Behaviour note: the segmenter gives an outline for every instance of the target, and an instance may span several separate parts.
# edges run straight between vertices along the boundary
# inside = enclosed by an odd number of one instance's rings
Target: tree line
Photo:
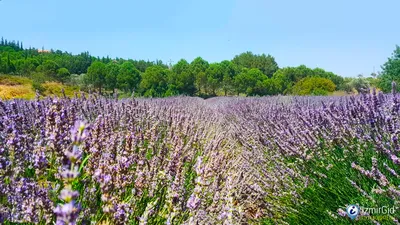
[[[58,50],[47,51],[33,48],[24,48],[22,42],[8,41],[2,38],[0,44],[0,73],[31,77],[36,87],[40,90],[40,84],[47,81],[56,81],[66,84],[79,86],[84,90],[95,90],[101,93],[113,93],[116,89],[120,92],[129,93],[133,92],[137,95],[149,97],[159,97],[179,95],[198,96],[202,97],[235,95],[256,96],[285,94],[308,95],[324,95],[337,90],[347,90],[346,81],[343,77],[320,68],[311,69],[303,65],[296,67],[288,67],[280,68],[274,57],[270,55],[245,52],[237,55],[232,59],[219,62],[211,63],[200,57],[195,58],[191,63],[182,58],[175,65],[167,65],[160,60],[151,61],[104,57],[95,57],[86,52],[76,55]]]

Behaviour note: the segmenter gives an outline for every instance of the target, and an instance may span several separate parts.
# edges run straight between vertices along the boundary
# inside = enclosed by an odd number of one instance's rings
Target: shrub
[[[364,78],[360,75],[359,77],[353,80],[352,79],[351,86],[359,93],[364,93],[368,92],[370,85],[367,79]]]
[[[326,95],[331,92],[335,91],[336,87],[334,83],[330,80],[325,78],[315,77],[306,77],[308,78],[304,78],[298,82],[292,87],[291,92],[292,94],[299,95]]]
[[[353,85],[352,87],[351,83],[346,83],[342,85],[342,90],[349,94],[353,92]]]
[[[42,83],[35,81],[33,81],[32,85],[33,91],[37,91],[41,94],[43,94],[45,90],[45,89],[42,85]]]

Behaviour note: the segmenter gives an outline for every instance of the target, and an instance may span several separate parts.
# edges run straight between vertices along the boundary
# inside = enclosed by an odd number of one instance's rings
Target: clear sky
[[[23,41],[25,47],[31,46],[36,48],[57,49],[74,53],[88,51],[95,56],[104,56],[151,60],[160,59],[165,62],[172,60],[174,64],[182,57],[190,62],[199,55],[210,62],[231,59],[237,54],[247,51],[270,54],[274,56],[280,67],[304,65],[314,68],[320,67],[343,76],[369,75],[374,69],[378,70],[391,54],[396,44],[400,45],[399,12],[400,0],[240,0],[140,0],[0,0],[0,36],[10,39]]]

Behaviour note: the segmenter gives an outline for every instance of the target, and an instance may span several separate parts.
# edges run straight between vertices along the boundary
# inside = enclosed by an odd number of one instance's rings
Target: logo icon
[[[352,220],[356,219],[360,211],[358,206],[356,205],[350,205],[346,208],[346,212],[349,218],[353,219]]]

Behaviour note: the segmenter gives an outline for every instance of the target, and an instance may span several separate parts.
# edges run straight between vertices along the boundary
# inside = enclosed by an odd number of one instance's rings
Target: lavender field
[[[204,100],[200,98],[182,97],[159,99],[109,99],[92,94],[79,94],[75,98],[59,97],[37,98],[31,101],[21,100],[0,101],[0,223],[5,224],[224,224],[399,224],[400,176],[400,146],[398,138],[400,131],[400,98],[394,93],[386,95],[374,91],[372,94],[341,97],[279,97],[245,98],[221,97]],[[363,207],[395,207],[394,213],[376,214],[361,213],[354,222],[345,213],[348,204],[357,204]]]

